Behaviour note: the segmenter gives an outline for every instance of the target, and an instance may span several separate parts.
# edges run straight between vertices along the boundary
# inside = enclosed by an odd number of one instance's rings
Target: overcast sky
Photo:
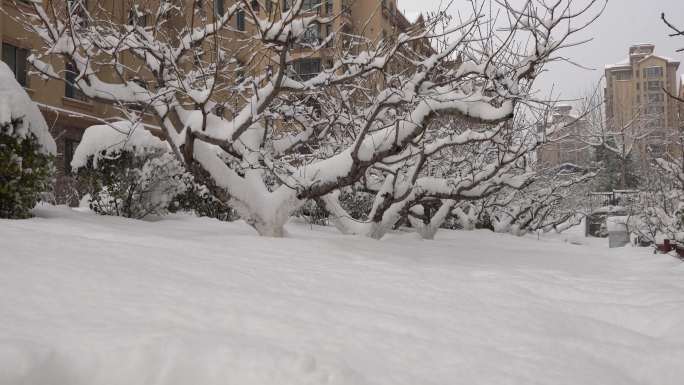
[[[676,39],[668,37],[668,30],[660,19],[661,12],[665,12],[669,19],[684,27],[684,0],[609,0],[606,10],[599,20],[584,33],[580,38],[593,37],[593,41],[585,45],[567,50],[565,54],[584,66],[596,69],[592,71],[581,69],[566,63],[555,64],[549,68],[549,72],[538,81],[537,87],[547,93],[552,87],[562,94],[562,98],[577,98],[588,92],[601,77],[605,64],[616,63],[628,57],[628,47],[635,43],[652,43],[656,45],[656,53],[668,57],[673,58],[684,63],[684,53],[677,53],[675,49],[684,48],[684,38]],[[439,6],[441,0],[398,0],[398,7],[403,10],[409,19],[414,20],[419,13],[435,9]],[[452,7],[459,8],[465,13],[469,8],[467,0],[455,0]],[[586,0],[575,0],[580,4],[586,4]],[[682,63],[680,74],[684,69]]]

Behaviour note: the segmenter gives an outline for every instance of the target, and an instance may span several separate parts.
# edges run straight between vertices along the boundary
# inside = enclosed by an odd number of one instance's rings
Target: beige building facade
[[[677,73],[680,62],[655,53],[655,44],[638,44],[630,47],[628,58],[616,64],[606,66],[605,70],[606,86],[604,95],[607,127],[613,131],[627,130],[632,140],[637,141],[638,150],[635,154],[641,162],[647,162],[654,158],[680,151],[676,143],[680,123],[679,112],[679,104],[675,99],[668,97],[668,94],[677,95],[679,85]]]
[[[588,123],[574,112],[572,106],[560,105],[553,108],[545,124],[539,124],[538,129],[538,140],[542,143],[537,152],[537,159],[538,167],[543,170],[551,170],[564,167],[574,169],[574,168],[591,169],[595,160],[593,147],[581,140],[582,135],[586,132]],[[547,133],[549,127],[556,127],[551,134]]]

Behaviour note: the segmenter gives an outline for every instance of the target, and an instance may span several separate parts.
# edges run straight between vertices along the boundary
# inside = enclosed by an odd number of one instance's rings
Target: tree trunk
[[[287,234],[284,225],[272,223],[258,222],[251,223],[248,221],[246,222],[257,231],[260,236],[276,238],[284,238]]]

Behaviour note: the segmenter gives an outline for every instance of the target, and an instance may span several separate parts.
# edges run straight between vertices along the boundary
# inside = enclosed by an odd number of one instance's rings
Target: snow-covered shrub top
[[[19,137],[25,137],[31,132],[37,139],[42,151],[48,154],[56,154],[56,145],[54,140],[50,134],[46,122],[37,106],[33,103],[24,89],[16,80],[12,71],[5,63],[0,61],[0,126],[4,130],[10,130],[7,134]],[[11,124],[13,122],[18,124]]]
[[[153,135],[140,124],[135,124],[128,121],[119,121],[106,125],[97,125],[89,127],[85,132],[80,143],[75,151],[71,164],[72,168],[77,169],[86,166],[90,156],[92,156],[93,166],[97,167],[98,160],[104,157],[112,156],[122,151],[130,152],[139,155],[149,150],[169,150],[168,144]]]

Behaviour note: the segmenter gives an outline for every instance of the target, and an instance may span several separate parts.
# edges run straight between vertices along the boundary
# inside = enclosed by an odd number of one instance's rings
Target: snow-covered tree
[[[40,199],[42,193],[48,190],[53,171],[52,158],[56,153],[56,146],[45,121],[37,106],[32,102],[23,87],[16,81],[14,74],[4,62],[0,62],[0,218],[26,218],[31,216],[30,211]]]
[[[486,188],[474,182],[457,182],[421,175],[420,168],[409,166],[437,144],[425,142],[427,127],[439,116],[457,116],[482,125],[445,134],[444,145],[488,142],[495,147],[501,130],[512,117],[517,106],[535,102],[532,84],[547,63],[563,59],[557,52],[577,43],[570,38],[596,19],[603,1],[530,1],[518,6],[506,0],[497,0],[498,10],[473,1],[471,16],[451,19],[445,10],[393,38],[372,39],[335,33],[325,40],[310,39],[309,29],[330,22],[335,15],[324,17],[304,10],[304,1],[296,0],[287,11],[256,12],[252,1],[240,0],[223,10],[207,0],[165,0],[139,3],[125,20],[102,5],[88,7],[80,0],[46,3],[36,0],[22,13],[21,22],[42,39],[43,47],[29,60],[44,77],[71,80],[87,97],[119,107],[134,118],[137,110],[155,117],[158,128],[157,135],[165,139],[176,158],[221,200],[236,208],[242,218],[262,235],[282,236],[289,215],[308,200],[328,196],[390,165],[372,187],[382,186],[382,195],[392,186],[398,187],[391,201],[404,194],[411,196],[425,190],[442,199]],[[311,53],[324,48],[329,39],[339,40],[333,62],[316,74],[296,74],[297,51],[306,46]],[[514,146],[502,150],[499,164],[477,166],[483,180],[503,179],[502,171],[519,156]],[[230,22],[240,16],[247,26],[235,26]],[[391,166],[408,155],[405,168]],[[421,189],[413,188],[414,184],[397,185],[415,178]],[[65,77],[65,61],[76,75]],[[503,23],[495,17],[500,13],[508,17]]]
[[[593,91],[584,99],[582,108],[584,125],[578,139],[595,148],[595,152],[597,165],[601,168],[601,172],[596,181],[598,188],[606,191],[616,189],[629,189],[638,187],[639,181],[640,168],[636,161],[640,150],[647,142],[653,143],[655,133],[665,131],[657,125],[664,120],[661,112],[651,113],[645,104],[634,109],[634,113],[626,122],[619,117],[612,117],[605,115],[605,103],[599,82]],[[662,139],[663,145],[672,138],[672,132],[668,132]]]
[[[588,213],[581,201],[587,194],[582,188],[596,175],[592,173],[566,173],[561,171],[555,174],[549,174],[538,176],[534,181],[524,188],[516,191],[503,191],[491,205],[492,209],[488,214],[495,230],[499,232],[509,232],[518,235],[540,230],[545,232],[553,230],[560,232],[571,226],[577,225]]]
[[[324,206],[331,212],[333,223],[344,233],[380,238],[404,219],[408,220],[424,238],[431,239],[446,219],[455,203],[462,200],[475,200],[492,194],[505,187],[519,189],[528,182],[534,173],[519,166],[517,162],[530,151],[530,142],[526,139],[534,133],[509,121],[483,127],[479,124],[469,124],[458,120],[450,122],[446,119],[438,119],[426,129],[419,147],[410,146],[398,156],[385,159],[371,167],[361,182],[364,190],[374,193],[375,199],[366,221],[355,220],[339,203],[336,192],[323,197]],[[466,132],[474,131],[480,133],[480,137],[472,136],[464,139],[459,135],[459,131]]]
[[[631,215],[630,230],[645,239],[655,242],[663,238],[672,239],[684,243],[684,141],[680,127],[678,135],[673,136],[669,141],[677,146],[677,150],[665,154],[660,158],[654,160],[649,173],[645,177],[645,182],[636,204],[630,208]],[[672,30],[671,37],[684,38],[684,31],[677,27],[662,14],[661,19]],[[665,90],[669,98],[675,99],[684,104],[684,101],[679,96]],[[682,110],[680,107],[680,122],[684,123],[681,115]],[[684,51],[683,47],[678,52]]]

